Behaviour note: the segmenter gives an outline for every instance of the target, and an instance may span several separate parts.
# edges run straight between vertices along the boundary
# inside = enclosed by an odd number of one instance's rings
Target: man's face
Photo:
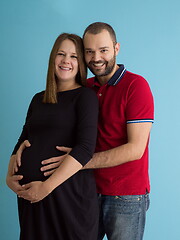
[[[114,44],[110,35],[108,31],[107,30],[103,30],[103,31],[97,34],[86,33],[84,37],[85,57],[86,63],[91,72],[98,77],[102,77],[104,76],[111,77],[114,73],[116,70],[116,56],[118,53],[119,49],[119,45],[117,42],[114,46]]]

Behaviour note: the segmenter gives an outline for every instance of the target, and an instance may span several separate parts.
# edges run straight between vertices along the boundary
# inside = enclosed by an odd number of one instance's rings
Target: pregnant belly
[[[21,161],[21,166],[18,171],[17,174],[23,175],[23,179],[20,182],[20,184],[23,184],[28,183],[32,181],[41,181],[45,180],[45,177],[43,176],[43,172],[40,171],[41,165],[42,167],[41,163],[42,159],[38,156],[35,154],[30,153],[30,151],[25,151],[22,156]]]
[[[56,150],[54,150],[50,152],[47,154],[47,149],[41,150],[43,149],[36,149],[33,147],[29,147],[31,148],[26,148],[23,153],[21,159],[21,166],[18,171],[17,174],[23,175],[23,179],[20,182],[20,184],[24,184],[28,183],[32,181],[43,181],[47,179],[47,177],[45,177],[43,173],[40,169],[42,166],[41,161],[47,159],[51,157],[60,155],[60,153]]]

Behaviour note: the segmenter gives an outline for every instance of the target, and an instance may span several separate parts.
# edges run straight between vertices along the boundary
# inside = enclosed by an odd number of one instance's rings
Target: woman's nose
[[[64,58],[62,60],[63,63],[70,63],[70,58],[68,56],[64,56]]]

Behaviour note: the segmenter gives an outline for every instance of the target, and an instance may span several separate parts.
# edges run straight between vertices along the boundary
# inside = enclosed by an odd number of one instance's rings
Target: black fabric
[[[27,115],[26,122],[18,142],[14,149],[13,153],[15,153],[22,142],[27,139],[31,142],[31,147],[25,149],[22,156],[22,164],[18,173],[23,175],[22,184],[38,180],[46,180],[46,178],[40,170],[42,160],[63,154],[56,150],[56,146],[63,146],[72,147],[71,155],[84,166],[91,158],[95,148],[97,129],[98,101],[94,92],[88,88],[80,87],[81,88],[58,93],[58,104],[43,104],[42,101],[43,92],[36,94],[32,100]],[[98,224],[98,208],[95,182],[92,170],[81,170],[54,190],[53,192],[40,202],[33,204],[18,197],[18,203],[20,226],[21,230],[20,239],[23,240],[76,240],[89,240],[96,239]]]

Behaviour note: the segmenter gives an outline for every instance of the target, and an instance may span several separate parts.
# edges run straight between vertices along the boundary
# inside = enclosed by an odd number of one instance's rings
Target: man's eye
[[[90,50],[86,50],[86,54],[92,54],[92,51]]]
[[[101,53],[103,53],[107,52],[107,49],[103,49],[102,48]]]

